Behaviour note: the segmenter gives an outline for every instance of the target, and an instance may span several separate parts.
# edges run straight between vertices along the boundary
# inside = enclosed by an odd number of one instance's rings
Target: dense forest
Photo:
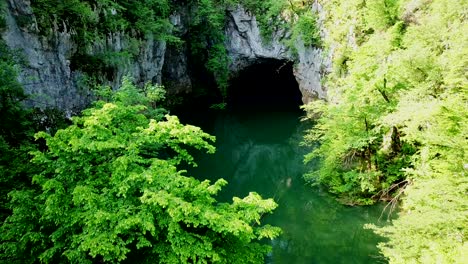
[[[468,143],[467,79],[468,55],[468,6],[465,0],[305,0],[137,0],[38,0],[31,2],[39,32],[46,37],[53,36],[55,30],[73,29],[73,38],[79,43],[74,68],[83,72],[95,101],[78,115],[68,118],[58,109],[26,107],[25,101],[32,96],[25,93],[17,77],[22,65],[28,61],[22,53],[0,42],[0,263],[263,263],[270,248],[265,241],[281,236],[280,228],[260,223],[263,217],[278,207],[273,199],[266,199],[253,192],[243,198],[234,197],[231,203],[217,202],[216,196],[227,182],[221,179],[213,183],[197,180],[187,175],[186,166],[197,166],[192,154],[201,151],[213,154],[215,138],[197,127],[183,124],[165,108],[166,91],[162,86],[149,83],[140,87],[125,77],[119,89],[113,90],[104,82],[112,68],[134,56],[141,41],[152,38],[177,46],[188,40],[191,55],[212,75],[223,100],[229,83],[228,55],[225,46],[226,10],[240,4],[255,15],[266,44],[274,31],[285,30],[291,33],[283,41],[294,52],[296,42],[326,50],[333,63],[323,81],[327,89],[327,99],[305,104],[306,120],[315,124],[304,136],[303,145],[317,147],[305,157],[305,162],[318,162],[319,166],[305,175],[305,183],[322,186],[342,203],[352,206],[364,206],[384,201],[387,215],[396,214],[385,227],[370,225],[365,226],[386,239],[378,246],[388,263],[466,263],[468,259]],[[89,53],[90,47],[111,32],[122,32],[131,39],[134,48],[119,52]],[[191,16],[187,40],[180,39],[170,22],[170,16],[179,5],[191,6]],[[31,24],[30,17],[17,17],[18,23]],[[8,26],[2,11],[0,31]],[[2,10],[9,4],[2,1]]]
[[[306,137],[306,142],[320,141],[320,148],[307,156],[306,161],[317,157],[323,161],[320,170],[309,173],[306,177],[325,185],[345,203],[368,204],[380,199],[390,201],[389,210],[394,209],[398,201],[402,202],[398,218],[385,228],[375,228],[376,232],[390,239],[380,245],[382,252],[393,263],[462,263],[468,260],[468,246],[467,242],[468,218],[467,137],[468,133],[467,84],[468,41],[467,6],[466,1],[447,1],[443,0],[425,1],[378,0],[374,1],[325,1],[325,8],[334,11],[328,13],[326,26],[329,31],[328,42],[334,50],[333,71],[327,78],[329,90],[329,103],[319,102],[305,106],[311,118],[320,116],[314,129]],[[350,26],[354,31],[349,33]]]

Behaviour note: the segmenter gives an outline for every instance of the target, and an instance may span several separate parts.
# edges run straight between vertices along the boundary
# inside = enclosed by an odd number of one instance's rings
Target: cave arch
[[[237,72],[237,73],[231,80],[227,92],[227,98],[228,106],[236,110],[261,111],[284,111],[299,110],[302,103],[302,95],[293,72],[293,62],[284,60],[272,59],[261,59]]]

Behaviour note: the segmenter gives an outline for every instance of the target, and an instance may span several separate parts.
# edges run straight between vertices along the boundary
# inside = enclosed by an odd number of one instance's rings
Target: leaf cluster
[[[468,217],[467,213],[468,200],[466,194],[468,178],[466,173],[467,147],[466,141],[467,129],[467,46],[466,1],[437,0],[428,2],[379,0],[371,1],[337,1],[331,0],[324,3],[324,8],[329,11],[326,24],[330,33],[326,43],[336,48],[334,56],[335,70],[328,78],[329,103],[315,103],[306,107],[309,118],[318,118],[316,127],[305,137],[306,144],[320,144],[315,151],[306,156],[306,161],[317,159],[321,161],[321,167],[306,176],[312,180],[326,185],[341,197],[359,203],[367,203],[380,198],[389,200],[394,204],[402,198],[401,213],[389,226],[382,228],[372,227],[380,234],[388,238],[388,242],[379,244],[383,254],[393,263],[464,263],[467,259]]]
[[[42,132],[36,134],[36,139],[45,139],[47,150],[33,152],[32,165],[38,168],[38,173],[34,175],[32,187],[10,192],[12,213],[1,227],[1,258],[13,263],[51,262],[60,263],[113,263],[117,262],[142,263],[260,263],[270,248],[258,242],[263,238],[273,239],[281,231],[275,227],[259,225],[262,215],[270,212],[277,206],[272,199],[263,199],[253,192],[244,198],[234,198],[232,203],[218,203],[214,197],[227,182],[221,179],[212,184],[208,181],[198,181],[176,168],[182,163],[196,165],[188,150],[196,149],[212,153],[216,150],[210,143],[215,139],[197,127],[181,124],[177,117],[168,115],[162,116],[148,109],[156,99],[161,99],[161,92],[149,87],[142,93],[125,78],[122,88],[114,93],[102,93],[103,100],[83,112],[82,116],[72,118],[73,124],[53,135]]]

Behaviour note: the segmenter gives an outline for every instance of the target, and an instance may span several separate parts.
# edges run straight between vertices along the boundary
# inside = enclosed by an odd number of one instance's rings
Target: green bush
[[[263,199],[255,192],[242,199],[234,198],[232,203],[218,203],[214,197],[227,182],[221,179],[212,184],[206,180],[201,182],[191,177],[185,176],[186,172],[177,168],[181,163],[196,165],[188,150],[192,148],[212,153],[216,150],[210,143],[215,139],[197,127],[181,124],[177,117],[168,115],[161,117],[151,107],[153,102],[162,98],[160,92],[156,95],[150,92],[160,89],[148,87],[144,90],[154,96],[148,97],[125,79],[120,91],[109,94],[108,101],[98,101],[81,116],[73,118],[73,124],[53,135],[43,132],[37,133],[35,137],[46,141],[46,150],[33,152],[32,167],[37,168],[32,186],[16,190],[10,193],[11,200],[9,206],[13,212],[1,226],[0,258],[11,263],[57,262],[62,263],[114,263],[118,262],[163,263],[219,262],[224,263],[261,263],[270,247],[259,242],[262,238],[273,239],[281,232],[277,227],[259,225],[261,217],[275,209],[277,205],[272,199]]]

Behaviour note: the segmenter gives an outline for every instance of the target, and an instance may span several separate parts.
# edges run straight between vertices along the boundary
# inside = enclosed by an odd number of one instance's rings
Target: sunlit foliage
[[[373,227],[377,232],[390,239],[379,246],[391,263],[465,263],[468,259],[468,211],[467,140],[468,130],[467,91],[468,43],[467,6],[466,1],[457,0],[411,1],[384,0],[362,1],[337,1],[331,0],[324,3],[328,15],[327,28],[330,34],[326,40],[327,45],[334,48],[334,72],[328,76],[329,103],[318,102],[306,107],[310,118],[320,116],[314,129],[306,136],[305,141],[309,143],[319,142],[320,146],[315,152],[308,155],[305,160],[321,159],[322,168],[307,175],[308,179],[329,186],[331,190],[348,203],[370,203],[379,199],[391,200],[392,205],[401,198],[402,202],[399,215],[389,226],[382,228]]]
[[[36,139],[46,140],[46,151],[34,151],[30,166],[36,167],[38,172],[33,178],[33,187],[10,192],[11,201],[9,205],[13,212],[1,227],[1,258],[11,263],[33,263],[37,261],[48,263],[113,263],[127,261],[131,263],[261,263],[269,247],[258,242],[264,238],[272,239],[279,234],[279,228],[259,225],[262,215],[270,212],[277,206],[272,199],[262,199],[257,193],[251,193],[245,198],[234,198],[232,203],[218,203],[214,197],[227,182],[221,179],[212,184],[208,181],[198,181],[177,168],[180,163],[196,165],[189,151],[197,149],[211,153],[216,149],[209,144],[215,139],[197,127],[181,124],[176,116],[161,116],[160,111],[154,111],[150,106],[163,94],[158,87],[144,89],[154,95],[148,98],[128,81],[124,80],[121,89],[114,93],[102,92],[103,99],[77,117],[73,117],[73,124],[65,129],[60,130],[53,136],[44,132],[36,133]]]

